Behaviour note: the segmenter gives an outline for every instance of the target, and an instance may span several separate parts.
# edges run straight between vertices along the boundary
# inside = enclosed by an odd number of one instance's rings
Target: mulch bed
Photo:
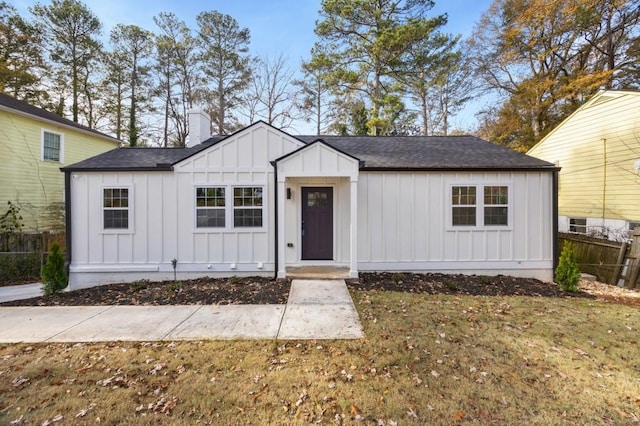
[[[133,283],[122,283],[106,285],[56,294],[46,297],[33,298],[2,303],[0,306],[76,306],[99,305],[195,305],[236,304],[286,304],[290,288],[290,280],[275,280],[263,277],[233,278],[216,279],[205,277],[193,280],[160,282],[137,281]]]
[[[0,306],[74,306],[97,305],[148,305],[211,304],[286,304],[290,288],[290,280],[275,280],[263,277],[254,277],[210,278],[206,277],[194,280],[159,282],[138,281],[133,283],[122,283],[101,286],[43,297],[7,302]],[[353,290],[396,291],[409,293],[500,296],[577,297],[596,298],[584,292],[570,293],[563,292],[556,284],[542,282],[538,280],[505,276],[494,276],[394,273],[361,273],[360,278],[347,280],[348,287]]]
[[[359,279],[347,280],[348,287],[357,290],[368,290],[395,291],[411,293],[464,295],[495,296],[528,296],[551,297],[575,297],[596,298],[591,295],[583,292],[569,293],[562,291],[557,284],[544,282],[534,279],[513,277],[500,275],[496,276],[488,276],[466,275],[459,274],[451,275],[435,273],[422,274],[402,273],[385,273],[361,273]]]

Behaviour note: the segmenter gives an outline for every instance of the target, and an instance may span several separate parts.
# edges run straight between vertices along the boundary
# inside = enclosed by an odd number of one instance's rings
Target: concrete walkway
[[[71,307],[0,307],[0,343],[35,342],[79,342],[232,339],[356,339],[364,336],[357,312],[343,280],[293,280],[287,305],[188,305],[166,306],[93,306]]]
[[[25,299],[42,296],[43,295],[42,284],[40,283],[36,283],[32,284],[28,284],[12,286],[6,286],[0,287],[0,303],[9,301]]]

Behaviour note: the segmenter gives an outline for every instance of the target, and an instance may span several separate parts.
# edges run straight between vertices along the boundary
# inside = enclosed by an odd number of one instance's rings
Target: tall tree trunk
[[[72,47],[72,56],[73,60],[72,69],[72,111],[73,121],[77,123],[78,121],[78,67],[78,63],[77,52],[75,44]]]
[[[319,79],[317,80],[316,97],[316,115],[317,113],[316,120],[317,127],[316,132],[319,137],[321,134],[321,98],[320,94],[322,89],[321,84]]]
[[[218,82],[218,124],[218,135],[225,135],[224,121],[225,123],[225,105],[224,88],[222,79],[219,79]]]
[[[131,147],[137,146],[138,138],[138,132],[136,126],[136,93],[137,71],[137,57],[135,52],[133,58],[133,63],[131,85],[131,98],[130,103],[129,126],[129,142]]]

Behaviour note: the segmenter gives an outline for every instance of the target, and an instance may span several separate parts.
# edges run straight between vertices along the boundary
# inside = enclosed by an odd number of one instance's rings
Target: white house
[[[203,276],[262,275],[285,277],[297,266],[320,265],[342,269],[355,278],[361,271],[404,271],[482,274],[503,274],[552,280],[556,252],[557,166],[492,144],[472,136],[432,137],[386,137],[352,136],[294,137],[261,121],[231,135],[206,139],[198,134],[203,116],[192,118],[191,136],[201,144],[183,148],[120,148],[64,168],[66,179],[68,257],[71,289],[121,281],[173,279],[174,269],[180,279]]]

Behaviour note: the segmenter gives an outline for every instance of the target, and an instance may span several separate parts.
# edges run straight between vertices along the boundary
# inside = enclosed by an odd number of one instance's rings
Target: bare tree
[[[295,100],[296,94],[294,89],[293,72],[287,65],[287,59],[280,53],[276,58],[265,56],[258,59],[254,70],[253,81],[248,91],[247,102],[250,120],[262,119],[268,123],[283,129],[290,128],[296,117],[296,104]]]

